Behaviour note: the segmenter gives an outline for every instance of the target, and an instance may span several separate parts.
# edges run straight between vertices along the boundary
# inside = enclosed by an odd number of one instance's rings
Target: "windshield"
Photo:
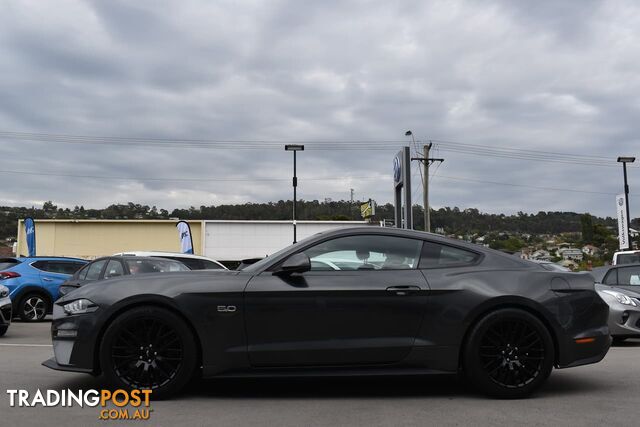
[[[182,271],[190,271],[190,269],[180,262],[166,259],[127,259],[126,262],[129,268],[130,274],[135,275],[135,274],[154,273]]]
[[[2,260],[4,261],[0,261],[0,271],[3,271],[11,268],[15,266],[20,263],[18,260]]]

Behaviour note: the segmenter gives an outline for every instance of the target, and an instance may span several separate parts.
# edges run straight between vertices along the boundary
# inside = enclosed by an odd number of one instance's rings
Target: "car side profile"
[[[124,276],[138,274],[160,273],[176,271],[189,271],[189,268],[182,263],[174,260],[154,257],[128,256],[113,256],[99,258],[87,264],[67,280],[60,285],[59,292],[61,297],[80,287],[92,282]]]
[[[56,302],[52,327],[54,357],[42,363],[53,369],[100,374],[114,387],[152,389],[155,397],[167,397],[183,388],[196,375],[215,377],[424,374],[461,372],[482,392],[502,398],[524,397],[540,387],[554,368],[565,368],[599,362],[609,350],[608,307],[596,293],[592,275],[547,270],[541,266],[490,249],[424,232],[372,227],[354,227],[316,234],[238,271],[199,271],[126,277],[88,284]]]
[[[596,289],[610,308],[609,325],[610,332],[615,342],[621,342],[629,338],[640,337],[640,263],[630,264],[621,263],[614,266],[607,266],[594,269],[592,273],[596,280]]]
[[[14,315],[19,316],[22,321],[42,321],[46,315],[52,311],[53,303],[59,296],[59,286],[79,269],[89,261],[83,259],[60,257],[19,257],[17,258],[0,258],[0,283],[9,289]]]

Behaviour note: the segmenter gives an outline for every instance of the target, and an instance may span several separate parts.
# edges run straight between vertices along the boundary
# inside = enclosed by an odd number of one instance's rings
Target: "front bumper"
[[[98,312],[69,316],[65,314],[59,305],[54,304],[51,331],[53,346],[54,358],[44,361],[43,365],[52,369],[76,372],[90,373],[95,375],[99,374],[98,364],[95,357],[95,347],[99,332],[97,324]]]
[[[0,299],[0,326],[10,325],[12,316],[12,305],[11,300],[7,297]]]
[[[609,327],[611,335],[615,337],[640,337],[640,307],[634,307],[615,302],[610,304]]]

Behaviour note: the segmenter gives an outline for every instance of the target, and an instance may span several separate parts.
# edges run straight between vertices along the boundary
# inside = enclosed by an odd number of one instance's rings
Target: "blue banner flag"
[[[32,257],[36,256],[36,243],[35,226],[35,222],[33,218],[27,217],[24,221],[25,230],[26,234],[26,239],[28,251],[28,257]]]
[[[190,228],[189,224],[185,221],[179,221],[176,226],[178,230],[181,246],[181,253],[194,254],[193,246],[193,242]]]

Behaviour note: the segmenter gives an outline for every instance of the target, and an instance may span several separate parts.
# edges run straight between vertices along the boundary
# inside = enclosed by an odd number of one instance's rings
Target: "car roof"
[[[199,255],[183,253],[176,252],[162,251],[127,251],[119,253],[113,254],[113,256],[128,256],[161,257],[176,257],[207,260],[217,262],[219,262],[211,258]]]
[[[12,258],[18,260],[22,262],[36,261],[40,260],[59,261],[77,261],[86,263],[90,261],[84,259],[72,257],[66,257],[44,256],[36,256],[34,257],[18,257]],[[9,259],[8,257],[4,259]]]
[[[141,256],[129,255],[112,255],[110,256],[106,256],[97,258],[91,261],[93,262],[101,260],[122,259],[126,260],[149,261],[157,261],[160,257]],[[180,262],[169,258],[163,258],[167,261]]]

